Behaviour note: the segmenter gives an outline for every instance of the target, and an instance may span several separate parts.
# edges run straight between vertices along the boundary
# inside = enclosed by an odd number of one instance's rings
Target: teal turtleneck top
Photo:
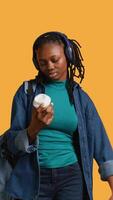
[[[68,93],[66,87],[66,80],[63,81],[53,81],[46,84],[45,85],[45,94],[49,95],[54,105],[53,104],[54,113],[54,117],[50,125],[47,126],[40,131],[37,136],[39,140],[39,144],[37,154],[39,161],[41,167],[52,168],[62,167],[76,162],[77,161],[77,157],[74,148],[72,138],[73,134],[76,130],[78,121],[74,106],[70,104]]]

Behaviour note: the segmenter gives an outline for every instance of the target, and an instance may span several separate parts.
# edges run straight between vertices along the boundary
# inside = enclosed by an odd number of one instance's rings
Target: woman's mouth
[[[49,77],[53,78],[56,77],[57,73],[55,72],[51,72],[50,74],[49,72]]]

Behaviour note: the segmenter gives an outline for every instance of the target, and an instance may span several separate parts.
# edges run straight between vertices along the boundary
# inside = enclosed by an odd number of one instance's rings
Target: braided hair
[[[69,60],[66,55],[65,50],[65,42],[60,35],[56,34],[48,34],[47,36],[43,36],[36,39],[33,46],[33,62],[35,66],[39,71],[38,76],[39,83],[43,85],[44,81],[44,79],[40,70],[37,58],[37,52],[38,48],[39,48],[43,45],[47,43],[56,43],[63,46],[64,48],[64,52],[66,57],[67,63],[67,79],[68,79],[66,87],[69,95],[70,103],[73,104],[73,93],[74,81],[74,77],[80,78],[80,83],[81,83],[84,77],[85,69],[82,63],[83,59],[83,58],[80,51],[81,46],[80,45],[76,40],[72,39],[68,39],[73,52],[73,63],[69,62]]]

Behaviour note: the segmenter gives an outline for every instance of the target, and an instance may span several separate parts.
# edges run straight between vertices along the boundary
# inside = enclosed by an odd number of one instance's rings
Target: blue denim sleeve
[[[90,125],[94,139],[94,158],[96,161],[99,167],[98,171],[100,175],[101,180],[106,181],[108,177],[113,175],[113,150],[109,139],[106,132],[105,128],[101,119],[94,104],[90,98],[89,108],[89,112],[90,122],[91,120]]]
[[[30,145],[29,146],[29,142],[27,134],[27,125],[28,127],[27,120],[27,96],[24,91],[24,86],[22,85],[17,91],[13,99],[12,107],[11,118],[11,124],[10,129],[6,131],[8,140],[8,146],[11,152],[15,154],[23,152],[24,153],[30,153],[36,150],[37,149],[37,145],[36,142]]]

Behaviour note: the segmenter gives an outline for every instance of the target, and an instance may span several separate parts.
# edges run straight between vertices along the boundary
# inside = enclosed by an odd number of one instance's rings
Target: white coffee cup
[[[48,107],[50,104],[50,102],[53,106],[53,103],[51,103],[51,99],[48,95],[44,94],[41,93],[41,94],[36,95],[33,101],[33,105],[36,109],[37,108],[41,105],[43,105],[41,106],[45,108]]]

